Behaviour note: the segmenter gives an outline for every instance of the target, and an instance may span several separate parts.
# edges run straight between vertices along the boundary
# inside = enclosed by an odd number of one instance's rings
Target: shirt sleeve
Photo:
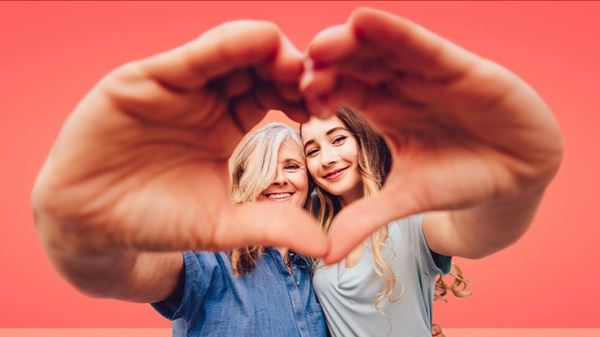
[[[447,274],[450,270],[452,261],[451,257],[439,254],[431,251],[428,245],[423,232],[423,225],[425,214],[421,213],[413,216],[408,217],[396,222],[406,237],[414,251],[419,264],[421,265],[421,269],[427,272],[429,276],[435,276],[439,274]]]
[[[219,266],[213,253],[187,251],[183,253],[184,262],[184,266],[179,283],[173,293],[165,300],[151,304],[156,311],[169,320],[174,320],[183,317],[190,316],[187,314],[195,311],[196,307],[201,304],[214,279],[218,271]]]

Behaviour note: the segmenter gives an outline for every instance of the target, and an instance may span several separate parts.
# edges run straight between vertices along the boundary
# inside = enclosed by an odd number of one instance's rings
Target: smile
[[[269,199],[278,201],[285,200],[291,197],[294,193],[287,192],[283,192],[281,193],[273,193],[265,194]]]
[[[349,167],[344,167],[346,168],[337,169],[324,175],[323,178],[329,181],[333,181],[336,180],[343,175],[343,174],[348,168]]]

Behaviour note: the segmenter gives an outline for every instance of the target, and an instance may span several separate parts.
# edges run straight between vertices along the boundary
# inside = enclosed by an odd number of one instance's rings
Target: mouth
[[[263,195],[267,197],[269,200],[276,201],[283,201],[287,200],[293,196],[295,194],[291,192],[279,192],[277,193],[264,193]]]
[[[333,181],[342,176],[344,172],[348,169],[348,167],[344,167],[344,168],[337,169],[330,172],[322,176],[325,180],[332,181]]]

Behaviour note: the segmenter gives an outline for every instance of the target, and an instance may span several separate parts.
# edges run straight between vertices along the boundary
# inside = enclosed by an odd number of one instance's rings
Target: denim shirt
[[[312,336],[328,336],[323,314],[312,287],[309,263],[303,257],[296,255],[290,259],[293,274],[288,271],[280,254],[276,249],[266,247],[264,256],[257,258],[254,271],[239,277],[233,275],[228,254],[221,252],[217,253],[205,252],[184,252],[184,271],[178,288],[168,299],[151,305],[162,315],[173,321],[173,336],[233,336],[237,337],[250,336],[291,336],[305,337]]]

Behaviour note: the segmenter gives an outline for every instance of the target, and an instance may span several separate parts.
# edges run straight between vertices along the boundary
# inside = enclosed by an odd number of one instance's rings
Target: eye
[[[292,163],[288,164],[284,167],[284,169],[289,170],[296,170],[300,168],[300,166],[296,164]]]
[[[347,138],[347,136],[340,135],[340,136],[335,137],[332,143],[335,144],[342,144]]]
[[[313,148],[309,149],[306,153],[307,158],[308,157],[312,157],[318,152],[318,148]]]

